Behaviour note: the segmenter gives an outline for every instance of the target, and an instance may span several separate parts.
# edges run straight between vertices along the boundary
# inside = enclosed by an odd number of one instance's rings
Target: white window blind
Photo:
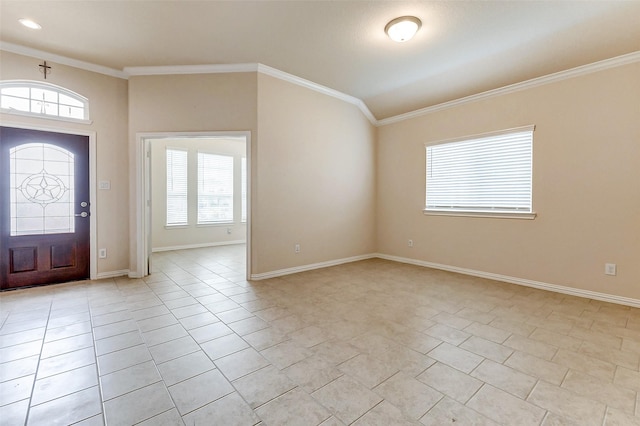
[[[184,225],[188,223],[188,193],[187,172],[188,168],[187,151],[167,148],[166,153],[167,191],[167,200],[166,223],[168,226],[175,225]]]
[[[517,213],[532,213],[532,150],[534,125],[521,128],[493,133],[456,141],[426,146],[426,211],[457,212]]]
[[[246,158],[242,158],[241,161],[241,202],[242,206],[241,215],[241,221],[246,223],[247,219],[247,182],[246,167],[247,163]]]
[[[230,222],[234,221],[233,212],[233,156],[227,156],[198,152],[198,224],[202,224],[220,222]]]

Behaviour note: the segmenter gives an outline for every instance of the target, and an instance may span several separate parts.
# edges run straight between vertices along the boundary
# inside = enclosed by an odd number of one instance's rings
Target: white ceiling
[[[380,119],[549,74],[640,50],[640,1],[328,1],[186,1],[124,0],[116,1],[0,0],[0,40],[120,70],[126,67],[215,64],[261,63],[362,99],[376,117]],[[415,15],[423,21],[422,29],[411,42],[400,44],[390,41],[383,32],[387,21],[402,15]],[[42,31],[23,28],[17,20],[25,16],[42,24]]]

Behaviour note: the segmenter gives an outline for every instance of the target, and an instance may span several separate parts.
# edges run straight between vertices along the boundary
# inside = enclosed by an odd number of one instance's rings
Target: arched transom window
[[[10,80],[8,81],[0,81],[0,107],[2,112],[64,120],[89,122],[89,106],[88,99],[70,90],[52,84],[34,81],[18,80]]]

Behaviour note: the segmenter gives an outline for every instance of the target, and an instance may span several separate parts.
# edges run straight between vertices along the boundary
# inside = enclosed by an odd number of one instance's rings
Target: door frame
[[[252,223],[251,206],[252,158],[251,131],[207,131],[203,132],[136,132],[135,157],[135,193],[134,198],[135,238],[136,246],[135,251],[136,268],[129,271],[129,278],[141,278],[148,275],[152,247],[150,242],[151,238],[151,196],[150,177],[151,171],[150,166],[151,140],[158,139],[197,138],[204,138],[245,137],[247,168],[246,173],[247,209],[246,236],[246,279],[249,280],[251,276],[251,233]]]
[[[2,120],[1,127],[10,127],[28,130],[44,131],[62,134],[84,136],[89,138],[89,186],[90,218],[90,274],[89,279],[93,280],[98,279],[97,256],[97,195],[96,191],[97,187],[97,175],[96,138],[97,136],[95,131],[85,131],[72,128],[49,126],[14,122]]]

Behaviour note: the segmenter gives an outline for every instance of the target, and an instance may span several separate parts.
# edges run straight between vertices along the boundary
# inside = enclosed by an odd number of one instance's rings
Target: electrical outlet
[[[617,271],[615,270],[617,269],[616,264],[608,263],[606,263],[605,266],[605,275],[610,275],[615,276]]]
[[[300,244],[295,244],[294,248],[294,252],[296,253],[300,253],[301,249]]]
[[[107,250],[106,248],[103,248],[99,249],[99,255],[98,253],[99,258],[107,258]]]
[[[408,241],[408,247],[413,247],[413,241],[414,240],[410,239]]]

